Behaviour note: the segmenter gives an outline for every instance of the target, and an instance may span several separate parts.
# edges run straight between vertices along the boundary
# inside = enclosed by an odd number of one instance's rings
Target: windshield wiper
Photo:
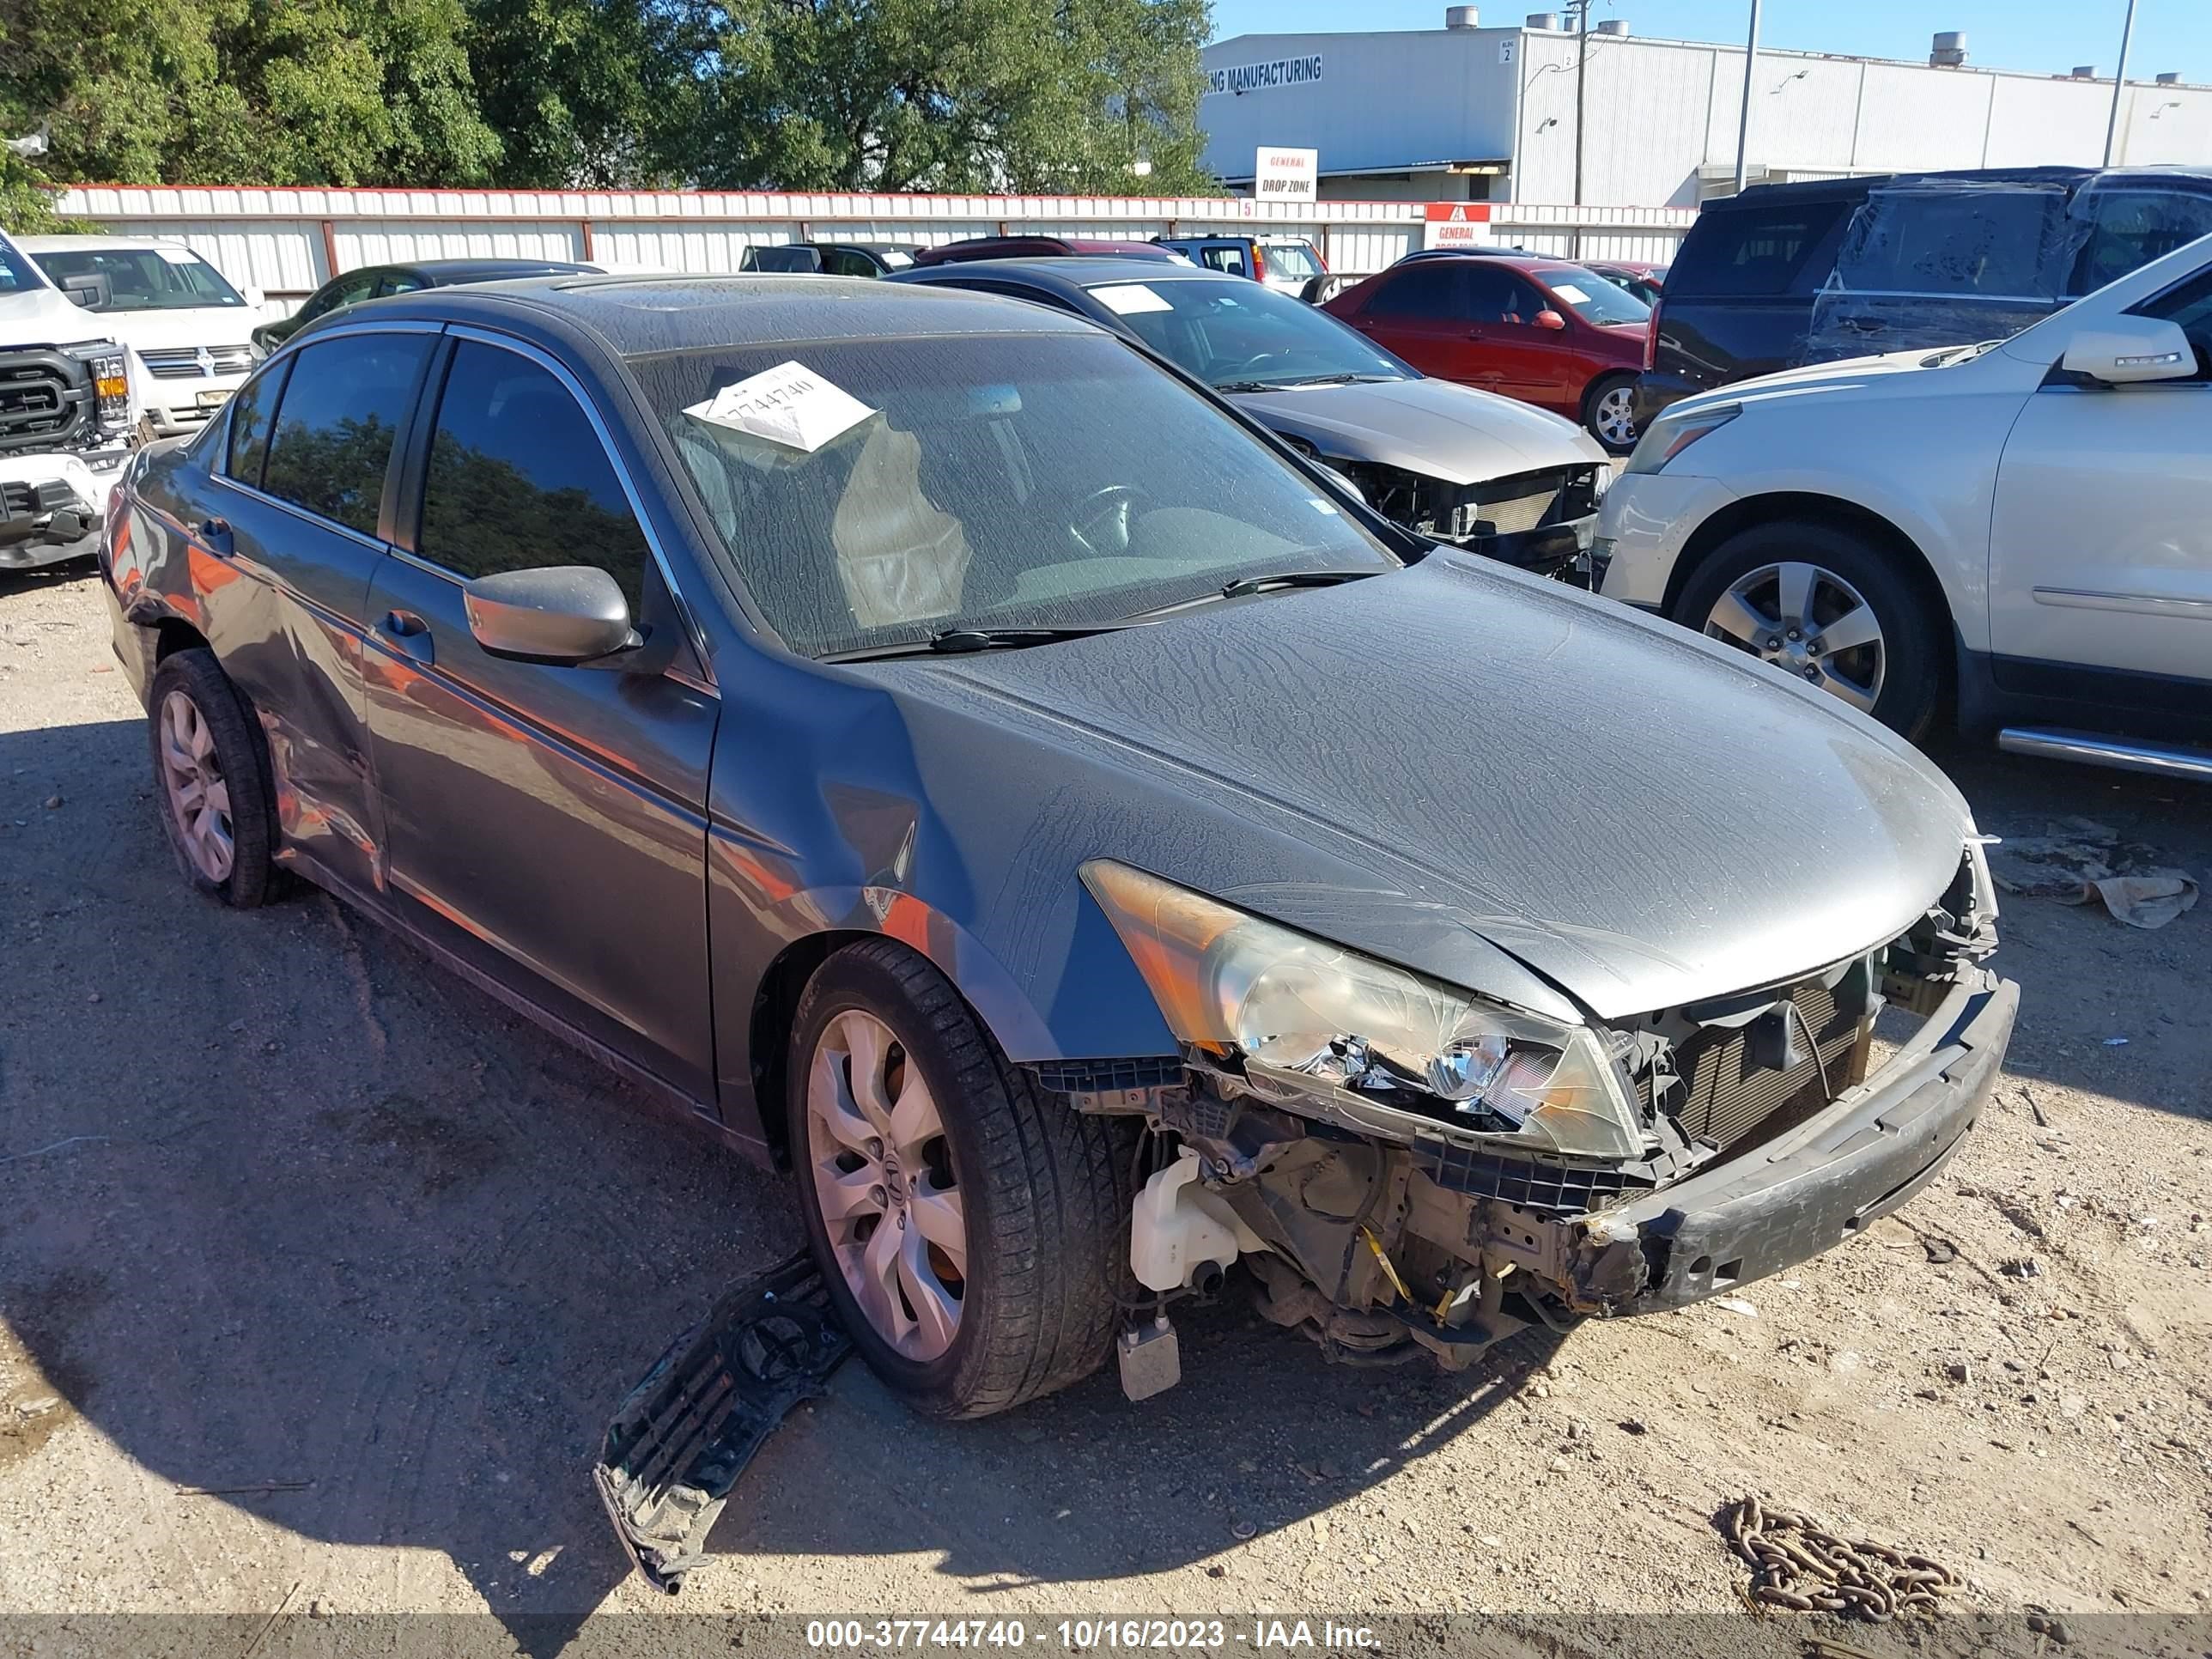
[[[1124,623],[1056,627],[961,628],[942,630],[924,639],[828,653],[816,659],[825,662],[849,662],[927,653],[962,654],[1002,647],[1022,647],[1119,630]]]
[[[1365,568],[1355,570],[1327,570],[1279,573],[1236,579],[1223,586],[1218,596],[1223,599],[1233,599],[1282,588],[1314,587],[1334,586],[1382,574],[1379,568]]]
[[[1212,389],[1225,393],[1244,393],[1297,389],[1358,383],[1379,383],[1394,380],[1402,377],[1364,372],[1343,372],[1285,380],[1264,381],[1255,380],[1233,381],[1216,384]]]

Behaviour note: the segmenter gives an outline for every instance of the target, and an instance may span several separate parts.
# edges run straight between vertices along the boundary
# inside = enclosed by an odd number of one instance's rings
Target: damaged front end
[[[1567,577],[1586,573],[1597,512],[1609,471],[1595,463],[1547,468],[1461,484],[1382,463],[1325,458],[1328,465],[1352,481],[1376,512],[1414,532],[1544,575]]]
[[[1455,1369],[1518,1329],[1680,1305],[1779,1270],[1844,1240],[1916,1193],[1949,1157],[1990,1092],[2008,1037],[2018,993],[1980,965],[1995,946],[1995,903],[1978,845],[1968,846],[1951,890],[1899,937],[1802,977],[1602,1026],[1562,1024],[1436,982],[1254,917],[1122,866],[1094,861],[1083,876],[1136,960],[1185,1051],[1176,1060],[1041,1066],[1040,1080],[1086,1110],[1143,1114],[1153,1133],[1148,1175],[1132,1222],[1131,1267],[1159,1305],[1242,1259],[1260,1280],[1268,1317],[1310,1331],[1339,1359],[1382,1364],[1427,1352]],[[1876,1016],[1888,1007],[1922,1023],[1874,1070]]]

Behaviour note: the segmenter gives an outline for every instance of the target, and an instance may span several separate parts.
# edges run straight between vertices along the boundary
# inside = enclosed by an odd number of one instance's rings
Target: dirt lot
[[[629,1577],[585,1474],[606,1414],[659,1349],[730,1279],[796,1244],[796,1212],[780,1182],[631,1109],[611,1079],[325,897],[237,915],[198,901],[173,873],[159,835],[140,714],[112,659],[95,579],[0,580],[0,1611],[475,1611],[551,1615],[556,1638],[595,1610],[666,1607]],[[1731,1610],[1737,1573],[1712,1524],[1717,1510],[1751,1489],[1958,1565],[1978,1608],[2201,1610],[2212,1575],[2212,903],[2154,933],[2044,899],[2009,902],[2000,964],[2026,988],[2011,1074],[1949,1176],[1868,1237],[1722,1305],[1512,1344],[1466,1376],[1331,1368],[1302,1340],[1257,1324],[1237,1294],[1184,1324],[1184,1383],[1136,1407],[1108,1376],[1008,1418],[956,1428],[914,1420],[854,1364],[761,1455],[680,1605],[688,1610],[1030,1612]],[[2030,833],[2053,812],[2089,813],[2212,878],[2212,796],[2183,787],[1965,752],[1947,757],[1990,830]]]

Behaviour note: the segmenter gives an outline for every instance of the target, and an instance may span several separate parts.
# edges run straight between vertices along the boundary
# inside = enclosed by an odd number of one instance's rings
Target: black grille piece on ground
[[[1861,999],[1849,993],[1855,981],[1848,976],[1835,991],[1816,981],[1803,981],[1787,993],[1803,1024],[1781,1008],[1767,1018],[1788,1020],[1802,1059],[1784,1069],[1759,1064],[1758,1023],[1736,1030],[1710,1029],[1677,1046],[1674,1061],[1687,1088],[1675,1115],[1686,1138],[1706,1141],[1724,1150],[1779,1115],[1785,1123],[1803,1111],[1826,1104],[1820,1085],[1824,1067],[1832,1091],[1843,1088],[1861,1027]],[[1819,1051],[1820,1061],[1803,1051],[1808,1030]],[[1838,1005],[1838,990],[1846,990],[1843,1006]]]
[[[850,1337],[829,1311],[825,1287],[809,1253],[804,1251],[726,1292],[707,1318],[678,1338],[622,1404],[607,1431],[592,1477],[624,1548],[647,1582],[667,1595],[678,1592],[682,1575],[703,1562],[702,1547],[738,1475],[794,1404],[821,1394],[828,1379],[850,1351]]]

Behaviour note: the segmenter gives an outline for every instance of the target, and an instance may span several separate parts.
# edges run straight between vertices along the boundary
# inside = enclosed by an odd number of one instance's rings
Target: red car
[[[1583,268],[1541,255],[1472,254],[1408,258],[1334,298],[1322,307],[1428,374],[1534,404],[1581,422],[1610,453],[1626,453],[1634,444],[1633,392],[1644,361],[1650,312],[1640,301]]]

